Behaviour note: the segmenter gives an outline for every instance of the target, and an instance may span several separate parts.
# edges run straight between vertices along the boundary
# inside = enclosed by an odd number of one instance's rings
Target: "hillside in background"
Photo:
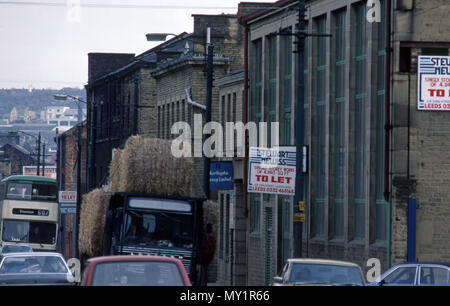
[[[84,89],[76,88],[63,88],[58,90],[54,89],[35,89],[31,90],[23,89],[0,89],[0,117],[4,119],[6,114],[8,117],[13,107],[20,108],[24,108],[28,107],[30,110],[38,112],[45,109],[49,106],[68,106],[75,109],[78,105],[71,99],[66,100],[68,101],[55,100],[52,95],[59,94],[65,94],[78,97],[82,100],[86,102],[86,94]]]

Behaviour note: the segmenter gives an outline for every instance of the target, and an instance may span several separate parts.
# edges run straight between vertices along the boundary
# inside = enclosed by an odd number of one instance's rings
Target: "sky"
[[[238,2],[275,2],[275,0],[153,0],[42,0],[8,1],[0,0],[0,88],[51,89],[60,89],[66,87],[76,87],[83,88],[87,82],[88,52],[110,52],[139,54],[157,45],[162,42],[147,42],[145,34],[152,32],[161,32],[178,34],[193,31],[193,21],[192,14],[236,14]]]

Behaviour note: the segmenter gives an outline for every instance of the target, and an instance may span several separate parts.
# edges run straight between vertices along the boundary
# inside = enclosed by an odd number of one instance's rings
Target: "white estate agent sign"
[[[248,178],[248,192],[277,194],[284,195],[294,195],[295,193],[296,156],[296,149],[293,145],[292,147],[280,147],[272,148],[250,147],[250,160]]]
[[[418,61],[418,110],[427,110],[450,111],[450,57],[446,56],[419,56]]]

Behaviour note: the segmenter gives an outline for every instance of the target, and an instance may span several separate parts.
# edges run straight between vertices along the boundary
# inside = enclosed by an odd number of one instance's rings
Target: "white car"
[[[0,264],[0,285],[76,285],[74,276],[70,270],[64,258],[61,254],[54,252],[29,252],[25,253],[5,253],[2,258]]]
[[[33,250],[29,245],[19,244],[2,244],[4,245],[0,246],[0,255],[2,255],[8,253],[27,252],[33,252]]]

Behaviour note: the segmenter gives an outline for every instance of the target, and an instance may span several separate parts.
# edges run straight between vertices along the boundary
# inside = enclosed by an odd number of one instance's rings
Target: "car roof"
[[[355,263],[351,262],[338,260],[324,259],[303,258],[302,258],[292,258],[288,259],[288,262],[292,263],[296,263],[315,264],[330,264],[334,265],[351,266],[359,267],[359,265]]]
[[[123,261],[163,261],[168,262],[181,263],[182,266],[182,264],[180,260],[176,258],[163,256],[145,255],[112,255],[108,256],[102,256],[89,258],[87,261],[90,263],[110,262]]]
[[[12,252],[10,253],[5,253],[1,255],[4,257],[8,257],[27,256],[34,256],[32,257],[41,256],[57,256],[62,257],[62,254],[55,252]]]
[[[450,263],[444,262],[406,262],[404,263],[399,263],[394,265],[393,267],[401,266],[412,265],[437,265],[446,266],[450,268]]]
[[[26,247],[32,249],[32,247],[28,245],[24,244],[2,244],[4,245],[0,245],[0,249],[11,247]]]

